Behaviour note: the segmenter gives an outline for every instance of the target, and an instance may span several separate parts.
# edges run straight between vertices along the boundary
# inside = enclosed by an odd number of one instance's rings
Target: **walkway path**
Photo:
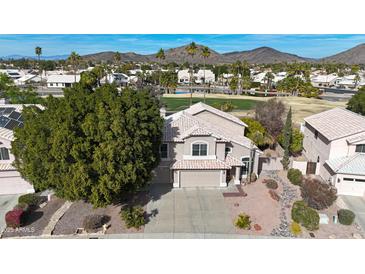
[[[264,171],[260,174],[270,178],[280,183],[283,187],[283,191],[280,196],[280,202],[281,206],[280,213],[280,225],[272,230],[270,235],[274,236],[283,237],[294,237],[290,231],[290,219],[288,222],[287,212],[292,203],[297,197],[297,191],[293,188],[284,180],[280,177],[276,171]]]
[[[72,202],[68,201],[66,201],[53,215],[50,220],[48,224],[43,231],[42,236],[45,235],[52,235],[52,233],[56,225],[59,220],[66,212],[70,207],[72,204]]]

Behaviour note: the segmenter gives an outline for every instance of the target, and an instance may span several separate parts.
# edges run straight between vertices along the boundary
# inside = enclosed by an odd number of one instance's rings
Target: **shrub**
[[[332,205],[337,198],[337,190],[333,187],[318,180],[309,178],[305,180],[302,184],[301,189],[301,195],[303,199],[307,204],[309,206],[315,209],[320,210],[327,208]]]
[[[256,181],[257,179],[257,175],[255,173],[251,173],[251,174],[247,176],[246,181],[247,183],[251,183]]]
[[[106,215],[102,215],[94,214],[93,215],[89,215],[84,218],[83,223],[83,228],[88,232],[93,232],[100,228],[106,223],[110,220],[110,217]]]
[[[239,214],[235,222],[235,226],[241,229],[249,230],[251,227],[251,223],[250,216],[244,213],[240,213],[242,214]]]
[[[300,224],[304,226],[307,229],[311,231],[316,230],[319,228],[319,219],[320,221],[319,214],[315,210],[307,206],[305,202],[303,201],[296,201],[293,205],[291,213],[292,218],[295,222]]]
[[[276,189],[278,188],[278,184],[275,180],[271,179],[267,179],[263,181],[265,182],[263,183],[265,183],[267,188],[272,189]]]
[[[270,189],[269,192],[270,196],[273,200],[278,201],[280,200],[280,196],[272,189]]]
[[[297,185],[301,185],[302,183],[303,177],[301,171],[297,169],[290,168],[288,171],[287,176],[287,177],[292,184]]]
[[[23,223],[24,219],[24,210],[20,208],[16,208],[6,213],[5,218],[6,223],[7,227],[16,228],[20,227]]]
[[[340,224],[347,225],[351,225],[353,222],[355,218],[355,214],[351,210],[343,209],[339,209],[337,213]]]
[[[128,228],[129,228],[133,227],[138,229],[145,224],[145,216],[143,208],[139,206],[135,206],[137,207],[129,207],[121,211],[121,217],[122,219],[125,223],[127,227]]]
[[[38,205],[40,201],[40,197],[36,194],[33,193],[29,194],[21,195],[18,199],[18,203],[21,204],[25,204],[29,206],[30,207],[34,207],[38,206]]]
[[[296,222],[292,222],[290,228],[291,233],[296,236],[300,235],[302,233],[301,226]]]

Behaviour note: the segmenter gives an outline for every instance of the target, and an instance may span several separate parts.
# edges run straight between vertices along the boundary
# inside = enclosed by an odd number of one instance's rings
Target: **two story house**
[[[30,193],[34,192],[34,187],[21,177],[20,173],[16,170],[12,164],[14,157],[11,153],[11,143],[14,139],[13,130],[16,127],[23,127],[23,121],[21,113],[23,105],[11,104],[0,105],[0,195],[7,194],[15,194]]]
[[[187,109],[166,117],[164,127],[163,142],[160,149],[161,157],[161,162],[154,172],[155,174],[152,183],[166,183],[171,184],[175,187],[226,187],[230,181],[239,184],[242,178],[246,178],[249,173],[257,173],[258,165],[258,157],[262,152],[254,145],[252,141],[244,136],[246,124],[236,117],[207,105],[203,103],[197,103]]]
[[[316,162],[319,166],[319,174],[323,179],[336,187],[339,194],[346,195],[363,196],[365,193],[365,117],[345,109],[339,108],[335,108],[330,110],[317,114],[305,118],[304,135],[303,146],[305,155],[309,161]]]

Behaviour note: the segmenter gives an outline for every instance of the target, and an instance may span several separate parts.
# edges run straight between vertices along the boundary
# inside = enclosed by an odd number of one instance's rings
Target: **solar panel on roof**
[[[21,115],[21,113],[17,112],[18,111],[14,111],[7,117],[17,120]]]
[[[9,121],[10,119],[4,116],[0,116],[0,127],[5,127],[5,126]]]
[[[6,109],[2,112],[5,114],[9,114],[16,109],[14,108],[4,108]]]
[[[15,129],[13,128],[19,126],[19,124],[21,123],[15,120],[11,119],[10,120],[10,121],[3,127],[11,130]]]

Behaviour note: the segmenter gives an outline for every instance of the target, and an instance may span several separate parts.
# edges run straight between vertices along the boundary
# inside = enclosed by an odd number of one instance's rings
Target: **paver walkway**
[[[151,195],[156,198],[151,200],[147,205],[147,213],[152,215],[144,230],[145,233],[199,233],[203,234],[210,233],[214,233],[218,234],[222,233],[227,234],[236,233],[231,220],[229,212],[225,205],[221,189],[198,188],[167,189],[169,187],[162,185],[153,185],[151,188]]]
[[[42,235],[51,235],[56,225],[59,220],[65,213],[68,210],[72,204],[72,202],[68,201],[66,201],[54,214],[51,218],[48,224],[43,231]]]

